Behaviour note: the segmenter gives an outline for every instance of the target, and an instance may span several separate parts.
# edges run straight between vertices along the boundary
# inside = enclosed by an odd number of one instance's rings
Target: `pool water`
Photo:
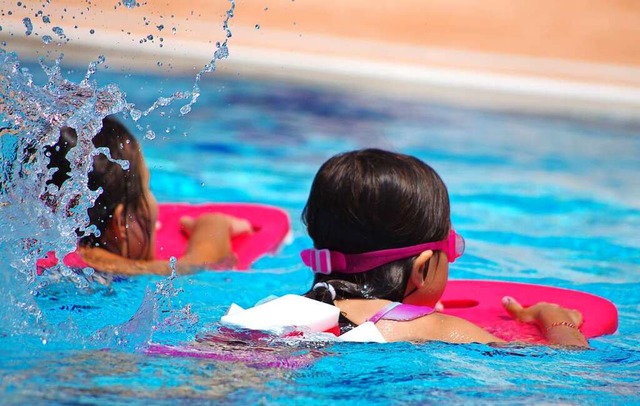
[[[576,118],[478,110],[265,80],[214,75],[202,79],[200,100],[185,117],[170,111],[144,118],[157,134],[153,140],[138,132],[151,173],[151,188],[160,202],[258,202],[279,206],[291,213],[293,240],[276,255],[261,258],[250,272],[208,272],[172,279],[145,276],[114,281],[108,286],[93,283],[81,288],[70,282],[44,282],[23,292],[5,271],[4,282],[18,290],[9,293],[19,298],[32,297],[28,305],[40,308],[39,331],[15,324],[0,327],[2,403],[17,404],[36,399],[58,402],[173,403],[187,401],[226,403],[363,404],[454,403],[580,404],[636,402],[640,387],[640,177],[640,122],[591,117]],[[467,241],[467,251],[450,270],[451,278],[504,280],[545,284],[585,291],[606,297],[618,306],[620,321],[617,334],[591,340],[592,351],[577,351],[537,346],[458,345],[435,343],[280,345],[281,366],[264,367],[254,363],[144,355],[146,343],[180,344],[217,328],[217,322],[232,301],[246,308],[269,294],[303,293],[313,278],[300,261],[297,253],[311,244],[299,219],[315,172],[323,161],[337,152],[364,147],[381,147],[415,155],[432,165],[447,183],[451,197],[453,223]],[[130,102],[145,106],[173,89],[190,88],[193,77],[119,76],[106,70],[98,77],[101,81],[118,83]],[[294,368],[292,362],[302,357],[311,361]],[[82,78],[81,70],[66,74]],[[36,77],[39,67],[30,67]]]

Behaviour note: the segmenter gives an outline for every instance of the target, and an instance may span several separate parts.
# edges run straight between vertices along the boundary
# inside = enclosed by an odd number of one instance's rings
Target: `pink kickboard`
[[[236,270],[247,270],[255,260],[267,253],[273,253],[279,248],[290,231],[289,215],[280,208],[266,205],[246,203],[211,203],[198,205],[183,203],[160,203],[158,219],[160,225],[156,235],[156,259],[168,259],[172,256],[179,257],[185,253],[188,239],[182,231],[179,221],[184,216],[197,217],[206,213],[221,213],[248,220],[252,225],[254,229],[253,233],[235,237],[232,241],[232,249],[238,259]]]
[[[501,299],[505,296],[510,296],[514,298],[526,307],[541,301],[555,303],[564,307],[579,310],[583,316],[583,323],[579,330],[588,338],[614,333],[618,326],[618,311],[613,303],[601,297],[587,293],[573,290],[540,285],[520,283],[479,280],[450,280],[441,299],[444,309],[444,313],[462,318],[477,324],[493,334],[507,341],[546,342],[536,326],[516,321],[507,312],[502,306]]]

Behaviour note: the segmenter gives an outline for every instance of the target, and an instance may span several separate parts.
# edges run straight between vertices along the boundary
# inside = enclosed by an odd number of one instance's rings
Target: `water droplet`
[[[160,31],[162,31],[164,29],[164,25],[161,24],[155,27]]]
[[[52,28],[52,31],[60,37],[64,37],[64,32],[62,28],[57,26]]]
[[[153,40],[154,39],[153,35],[149,34],[146,38],[149,40]]]
[[[22,20],[26,28],[25,35],[27,36],[31,35],[33,30],[33,26],[31,21],[30,18],[26,17]]]
[[[42,19],[43,23],[48,24],[50,23],[50,17],[48,16],[44,16],[43,14]]]
[[[183,116],[184,115],[188,114],[191,110],[191,106],[189,105],[185,105],[180,108],[180,112]]]
[[[258,24],[256,24],[255,27],[256,30],[259,30],[260,29],[260,25]]]
[[[129,113],[130,113],[131,117],[134,121],[138,121],[141,117],[142,114],[140,110],[135,109],[131,109]]]
[[[94,34],[95,32],[95,30],[94,29],[90,29],[89,33],[90,31],[90,34]]]

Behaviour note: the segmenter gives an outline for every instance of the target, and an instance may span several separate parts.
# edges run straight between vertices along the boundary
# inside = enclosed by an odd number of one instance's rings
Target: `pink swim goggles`
[[[329,274],[333,272],[352,274],[365,272],[388,263],[413,256],[427,250],[441,251],[446,254],[449,262],[452,263],[464,253],[465,245],[464,238],[452,229],[451,230],[447,239],[440,241],[421,244],[401,248],[380,250],[359,254],[345,254],[335,251],[331,251],[327,249],[307,249],[302,251],[300,255],[304,263],[312,269],[314,273]]]

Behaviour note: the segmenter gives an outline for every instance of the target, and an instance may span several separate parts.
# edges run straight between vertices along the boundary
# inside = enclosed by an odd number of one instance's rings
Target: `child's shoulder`
[[[402,320],[382,319],[377,322],[376,325],[386,340],[390,342],[397,341],[449,341],[442,338],[453,332],[450,316],[435,312],[423,315],[412,320]]]
[[[474,324],[468,321],[458,317],[437,312],[434,312],[409,321],[380,320],[377,325],[382,334],[387,341],[441,341],[453,343],[470,343],[475,342],[482,343],[497,342],[501,341],[491,334]]]

